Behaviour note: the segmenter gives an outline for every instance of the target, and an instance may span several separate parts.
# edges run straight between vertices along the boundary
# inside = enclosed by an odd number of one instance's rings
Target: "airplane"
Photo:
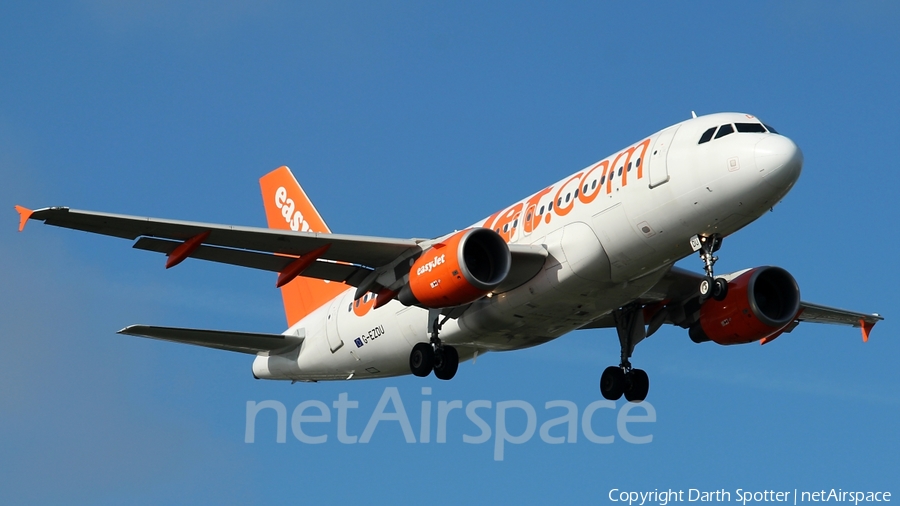
[[[579,329],[616,328],[620,346],[620,364],[607,367],[600,377],[600,391],[605,399],[641,402],[650,391],[647,373],[630,365],[635,346],[667,323],[684,328],[692,342],[725,345],[770,342],[804,322],[839,324],[860,328],[865,342],[881,315],[848,311],[802,301],[794,276],[780,267],[758,266],[719,276],[713,271],[723,239],[756,220],[782,200],[800,177],[804,155],[793,141],[750,114],[726,113],[697,116],[663,129],[500,210],[469,227],[431,239],[403,239],[333,234],[287,166],[278,168],[259,179],[268,229],[119,215],[55,207],[32,210],[17,205],[20,232],[30,218],[50,225],[134,240],[133,248],[166,254],[166,269],[191,258],[276,272],[289,327],[281,335],[139,325],[126,326],[119,333],[251,354],[254,378],[308,382],[391,377],[407,374],[449,380],[456,375],[459,363],[486,352],[517,350],[542,344]],[[703,263],[702,275],[674,266],[677,261],[697,253]]]

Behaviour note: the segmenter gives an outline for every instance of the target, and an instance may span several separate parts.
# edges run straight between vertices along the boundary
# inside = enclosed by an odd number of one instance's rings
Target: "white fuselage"
[[[687,120],[656,133],[619,152],[569,176],[471,226],[492,228],[510,243],[543,245],[550,255],[538,274],[516,289],[477,300],[460,318],[447,320],[440,333],[443,342],[455,346],[464,360],[479,352],[513,350],[541,344],[582,326],[636,299],[655,285],[676,261],[693,253],[689,240],[691,236],[717,233],[724,237],[751,223],[783,198],[799,177],[803,156],[791,140],[775,133],[733,133],[698,145],[699,138],[708,128],[731,123],[760,123],[755,117],[736,113],[722,113]],[[359,379],[409,374],[409,353],[415,343],[428,341],[428,310],[393,301],[375,310],[372,294],[355,303],[353,287],[284,332],[305,337],[302,346],[284,355],[257,357],[252,367],[256,377],[295,380]]]

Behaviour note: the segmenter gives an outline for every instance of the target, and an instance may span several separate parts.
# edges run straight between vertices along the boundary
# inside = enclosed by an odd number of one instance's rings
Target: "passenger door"
[[[338,332],[337,322],[338,316],[337,311],[342,303],[343,297],[341,297],[332,302],[327,315],[326,324],[326,335],[331,352],[334,353],[343,346],[343,343]]]
[[[649,159],[649,186],[651,189],[659,186],[669,181],[670,177],[667,171],[667,155],[672,141],[679,127],[678,125],[662,131],[653,146]]]

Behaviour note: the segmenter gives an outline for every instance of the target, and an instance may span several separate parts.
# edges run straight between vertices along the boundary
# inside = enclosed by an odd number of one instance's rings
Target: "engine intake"
[[[475,301],[497,287],[506,277],[510,271],[511,257],[507,244],[495,231],[485,228],[474,228],[459,232],[426,250],[411,266],[409,274],[409,282],[403,287],[398,295],[398,300],[407,305],[418,305],[433,308],[451,307]]]
[[[710,299],[702,304],[698,320],[689,328],[689,334],[692,340],[699,343],[711,340],[721,345],[742,344],[756,341],[766,338],[776,338],[797,317],[800,307],[800,297],[799,288],[794,278],[783,268],[767,266],[752,269],[740,275],[729,282],[727,296],[721,301]]]

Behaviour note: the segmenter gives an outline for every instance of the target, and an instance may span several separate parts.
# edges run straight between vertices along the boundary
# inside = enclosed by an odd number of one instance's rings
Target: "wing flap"
[[[275,272],[281,272],[297,257],[203,245],[192,252],[189,257],[197,259]],[[316,261],[303,271],[303,276],[337,282],[346,283],[353,286],[357,286],[371,270],[363,266],[325,261]],[[142,237],[133,246],[134,248],[166,254],[170,253],[182,243],[175,241],[146,237]]]
[[[234,226],[197,222],[182,221],[75,210],[63,207],[54,207],[35,210],[29,218],[44,221],[45,224],[133,240],[141,236],[183,241],[209,231],[203,245],[299,256],[330,244],[324,259],[374,267],[384,265],[413,248],[419,248],[417,241],[410,239],[397,239],[324,233],[298,232],[263,228]]]
[[[211,348],[250,354],[255,354],[287,349],[301,344],[305,338],[290,335],[240,332],[152,326],[144,325],[131,325],[117,332],[128,335],[201,346]]]

